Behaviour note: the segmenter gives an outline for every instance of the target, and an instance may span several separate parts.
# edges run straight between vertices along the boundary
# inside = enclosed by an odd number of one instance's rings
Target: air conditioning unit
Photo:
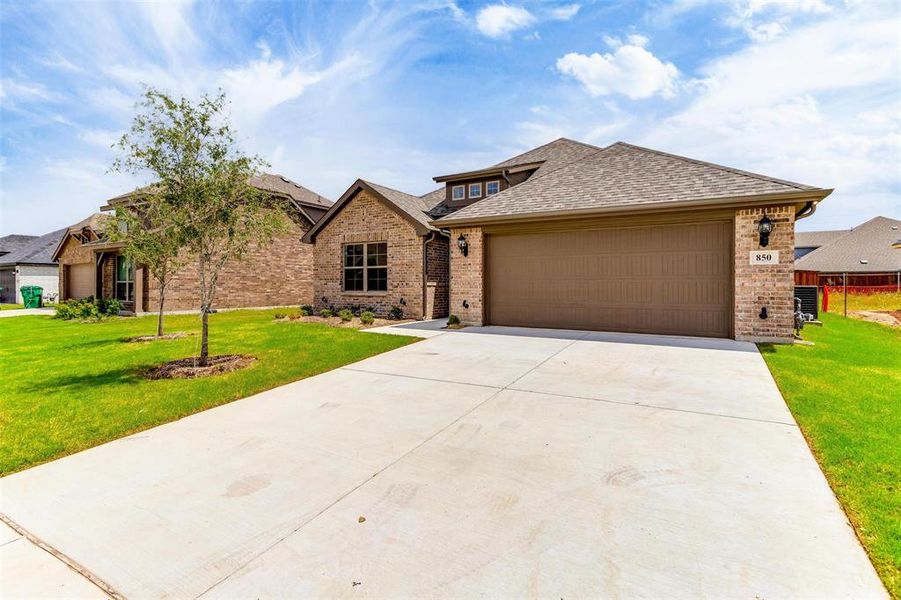
[[[812,314],[814,319],[818,319],[818,287],[814,285],[803,285],[794,287],[794,297],[801,299],[801,312],[808,314]]]

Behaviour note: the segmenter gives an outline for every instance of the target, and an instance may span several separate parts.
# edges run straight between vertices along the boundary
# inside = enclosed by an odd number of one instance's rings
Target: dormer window
[[[461,201],[465,199],[465,185],[457,185],[452,187],[452,199],[455,201]]]
[[[482,183],[470,183],[469,186],[468,197],[471,199],[476,198],[480,198],[482,195]]]
[[[497,193],[500,191],[500,183],[499,179],[494,181],[490,181],[486,183],[486,197]]]

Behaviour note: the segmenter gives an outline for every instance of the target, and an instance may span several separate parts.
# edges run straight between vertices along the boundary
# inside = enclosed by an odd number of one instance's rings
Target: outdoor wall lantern
[[[462,233],[457,240],[457,244],[463,256],[468,256],[468,244],[465,236]]]
[[[773,222],[768,217],[765,212],[758,224],[759,240],[760,247],[765,247],[768,245],[769,237],[773,230],[774,226]]]

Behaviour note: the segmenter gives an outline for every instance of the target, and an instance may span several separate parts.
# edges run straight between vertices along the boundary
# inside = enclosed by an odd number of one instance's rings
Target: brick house
[[[428,212],[444,199],[444,189],[419,197],[363,180],[357,180],[304,236],[304,241],[313,244],[314,268],[313,283],[316,308],[370,308],[379,314],[386,314],[395,306],[408,318],[440,318],[448,315],[448,276],[449,242],[447,234],[428,222],[434,217]]]
[[[792,339],[794,222],[810,214],[832,190],[794,183],[618,142],[603,148],[561,139],[485,169],[434,178],[445,185],[444,199],[428,212],[436,217],[428,224],[448,234],[450,242],[449,310],[467,324],[563,328],[730,338],[757,341],[787,341]],[[768,236],[762,223],[773,227]]]
[[[230,308],[296,305],[313,303],[313,249],[300,240],[331,206],[329,200],[280,175],[264,174],[250,181],[252,185],[288,201],[290,230],[265,246],[253,247],[242,260],[227,263],[221,272],[214,308]],[[158,292],[156,282],[141,265],[132,265],[120,252],[122,244],[103,240],[100,222],[104,215],[97,214],[68,229],[53,255],[59,266],[59,287],[61,300],[90,296],[119,299],[127,311],[141,312],[158,310]],[[189,261],[175,276],[166,291],[166,310],[190,310],[199,307],[196,265]],[[134,192],[110,200],[101,210],[112,210],[118,203],[130,201]]]

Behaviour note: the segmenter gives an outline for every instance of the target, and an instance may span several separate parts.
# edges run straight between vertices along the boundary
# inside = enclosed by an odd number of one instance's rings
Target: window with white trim
[[[480,198],[482,195],[482,183],[471,183],[468,187],[468,196],[470,199],[475,198]]]
[[[458,201],[465,199],[465,185],[457,185],[452,187],[452,200]]]
[[[366,243],[346,244],[343,248],[343,290],[349,292],[384,292],[388,291],[387,246],[387,242],[377,242],[373,243]]]
[[[486,183],[486,197],[497,193],[500,191],[500,183],[499,179],[494,181],[490,181]]]

